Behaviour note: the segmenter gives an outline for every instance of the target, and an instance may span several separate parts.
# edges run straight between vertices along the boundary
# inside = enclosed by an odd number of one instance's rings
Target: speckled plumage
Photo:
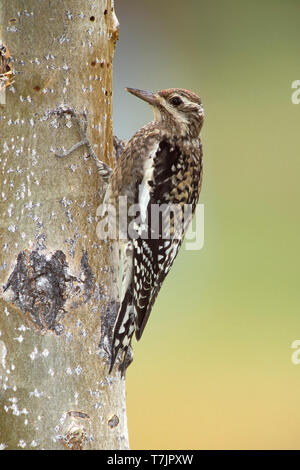
[[[150,103],[153,107],[155,119],[137,132],[127,144],[115,167],[110,179],[107,201],[118,209],[119,196],[127,196],[127,207],[138,203],[141,222],[138,238],[128,238],[119,241],[120,251],[120,262],[123,267],[123,278],[120,296],[120,307],[114,328],[111,364],[111,371],[119,350],[123,352],[121,367],[123,374],[127,365],[126,354],[130,345],[133,333],[140,339],[160,288],[176,256],[183,239],[183,233],[176,231],[176,217],[182,220],[184,206],[188,204],[192,208],[184,226],[184,231],[192,217],[200,194],[202,179],[202,146],[199,134],[203,123],[204,113],[200,98],[192,92],[181,89],[167,89],[155,94],[132,89],[127,89],[133,94]],[[169,237],[164,237],[161,224],[156,228],[158,237],[151,237],[154,233],[151,211],[156,204],[162,207],[162,221],[170,216],[171,224]],[[174,214],[169,211],[173,204],[183,210]],[[128,223],[132,221],[134,217],[128,217]]]
[[[0,92],[7,87],[12,85],[14,83],[13,76],[12,62],[10,54],[8,49],[7,46],[0,42]]]

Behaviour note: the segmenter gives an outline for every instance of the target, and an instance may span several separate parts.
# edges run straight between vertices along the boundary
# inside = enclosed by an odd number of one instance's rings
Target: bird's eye
[[[180,97],[176,96],[174,97],[170,100],[170,103],[175,106],[178,106],[183,103],[183,102]]]

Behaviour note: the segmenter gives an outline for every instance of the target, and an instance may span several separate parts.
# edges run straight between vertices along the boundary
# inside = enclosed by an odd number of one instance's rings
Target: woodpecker
[[[7,87],[12,85],[14,82],[13,78],[14,76],[12,66],[12,60],[8,49],[7,46],[0,42],[0,92]]]
[[[180,88],[165,89],[156,93],[127,87],[127,91],[151,105],[154,113],[154,120],[136,132],[127,144],[114,137],[116,164],[113,170],[105,163],[99,160],[87,138],[87,113],[83,111],[84,125],[72,108],[62,106],[52,112],[61,115],[67,113],[77,122],[81,140],[66,151],[54,153],[59,157],[65,157],[82,145],[86,145],[90,155],[95,161],[100,175],[108,185],[105,198],[105,206],[114,208],[114,213],[119,214],[126,211],[126,235],[118,238],[119,264],[121,283],[119,290],[120,303],[112,333],[111,356],[109,373],[111,373],[120,351],[120,370],[123,377],[132,359],[131,342],[134,332],[137,340],[141,338],[159,290],[173,263],[183,240],[185,232],[191,220],[199,198],[201,188],[203,171],[202,160],[202,146],[200,134],[204,119],[204,110],[200,98],[193,92]],[[137,207],[138,217],[130,212],[131,207]],[[117,222],[117,233],[120,233],[120,216]],[[131,224],[134,230],[128,230]],[[169,225],[169,232],[164,230]]]
[[[138,208],[139,222],[134,236],[127,235],[124,240],[119,240],[120,256],[120,268],[122,272],[122,283],[120,291],[120,304],[113,331],[110,373],[121,350],[121,358],[120,369],[123,376],[131,360],[131,342],[134,332],[137,340],[141,338],[159,290],[172,265],[180,247],[187,227],[195,210],[199,197],[202,181],[202,148],[200,133],[204,118],[204,110],[200,98],[193,92],[179,88],[166,89],[156,93],[130,88],[126,90],[151,105],[154,113],[154,120],[137,131],[125,147],[110,177],[107,198],[108,203],[117,208],[121,197],[127,197],[127,208],[135,204]],[[153,208],[162,208],[160,219],[154,230]],[[170,230],[167,237],[164,231],[164,223],[169,216]],[[184,218],[184,207],[190,207],[189,215]],[[171,213],[170,206],[182,209]],[[176,230],[177,225],[184,230]]]

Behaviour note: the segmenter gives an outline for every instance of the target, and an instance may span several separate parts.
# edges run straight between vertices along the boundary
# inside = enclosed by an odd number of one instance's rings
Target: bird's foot
[[[67,150],[63,150],[55,149],[54,152],[56,156],[61,158],[70,155],[74,151],[80,147],[86,145],[89,153],[95,162],[99,173],[104,181],[108,180],[111,174],[112,170],[108,165],[98,159],[96,154],[93,149],[87,137],[87,133],[88,117],[87,111],[83,111],[81,114],[83,118],[80,118],[77,112],[72,108],[68,106],[60,106],[51,112],[51,114],[55,114],[61,117],[64,115],[69,116],[69,119],[73,119],[77,125],[81,139],[80,141],[75,144]],[[71,127],[70,125],[67,127]]]
[[[116,136],[114,136],[113,139],[114,150],[115,158],[116,162],[119,159],[123,152],[127,143],[127,141],[120,139]]]

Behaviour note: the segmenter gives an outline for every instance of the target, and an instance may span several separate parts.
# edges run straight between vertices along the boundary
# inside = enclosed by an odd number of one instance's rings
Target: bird
[[[119,248],[121,281],[120,290],[120,303],[112,333],[111,355],[109,373],[112,372],[118,356],[120,356],[119,369],[123,377],[132,359],[131,343],[134,333],[137,340],[141,338],[159,291],[176,257],[198,202],[201,189],[203,172],[203,154],[200,133],[204,120],[204,110],[201,99],[194,92],[181,88],[164,89],[158,92],[151,92],[133,88],[125,88],[128,92],[152,106],[154,119],[135,133],[125,146],[110,175],[106,199],[107,203],[116,209],[116,213],[120,213],[120,208],[130,214],[130,207],[135,207],[135,213],[127,216],[127,226],[124,236],[118,240]],[[120,234],[120,220],[118,220],[118,229]],[[169,232],[165,231],[165,226],[169,227]],[[186,216],[185,207],[189,208]]]
[[[109,221],[114,227],[112,241],[116,233],[119,262],[119,306],[111,333],[109,375],[113,370],[120,351],[119,371],[124,375],[133,358],[131,344],[133,335],[140,340],[160,289],[176,257],[194,213],[199,199],[202,184],[203,170],[203,154],[200,136],[205,114],[201,99],[194,92],[181,88],[164,89],[158,92],[151,92],[133,88],[125,88],[128,92],[149,104],[153,109],[154,120],[139,129],[127,143],[114,136],[114,153],[116,162],[113,169],[99,159],[87,137],[88,115],[86,109],[82,113],[83,121],[73,108],[63,104],[50,113],[62,116],[68,113],[77,124],[81,139],[68,150],[54,149],[56,157],[65,157],[81,146],[86,145],[89,153],[95,162],[100,176],[107,187],[101,211],[102,215],[108,213],[114,220]],[[107,236],[97,232],[99,236],[107,240]]]
[[[14,75],[12,65],[12,61],[10,53],[6,45],[0,42],[0,93],[7,87],[12,85],[14,82],[13,77],[14,79]]]

